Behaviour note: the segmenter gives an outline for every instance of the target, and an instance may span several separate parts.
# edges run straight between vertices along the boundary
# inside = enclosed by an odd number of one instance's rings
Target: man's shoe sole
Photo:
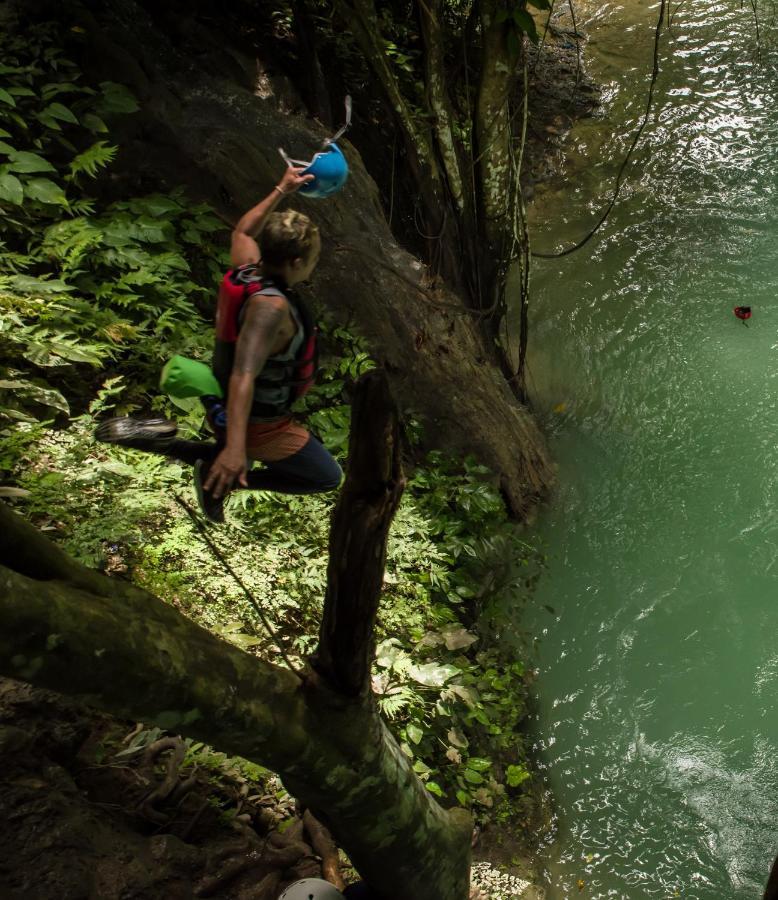
[[[143,419],[133,419],[129,417],[116,417],[100,423],[95,430],[94,435],[96,439],[102,442],[115,444],[133,449],[163,448],[174,439],[177,433],[177,426],[175,422],[159,418]]]

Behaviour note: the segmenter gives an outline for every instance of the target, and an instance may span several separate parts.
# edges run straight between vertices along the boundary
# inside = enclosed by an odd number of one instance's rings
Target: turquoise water
[[[754,899],[760,896],[778,844],[778,60],[772,6],[761,6],[762,54],[758,54],[749,5],[698,0],[674,5],[672,30],[664,35],[656,106],[644,142],[630,169],[624,197],[602,232],[584,249],[563,260],[534,263],[530,382],[536,407],[546,417],[559,472],[558,492],[537,527],[550,553],[549,569],[530,611],[530,625],[540,635],[536,746],[556,805],[558,836],[546,850],[550,897]],[[591,75],[605,87],[603,111],[574,129],[566,183],[538,198],[532,240],[538,250],[558,247],[583,234],[600,209],[645,102],[658,5],[632,2],[579,9],[592,37],[586,51]],[[747,329],[732,314],[738,304],[750,304],[755,311]]]

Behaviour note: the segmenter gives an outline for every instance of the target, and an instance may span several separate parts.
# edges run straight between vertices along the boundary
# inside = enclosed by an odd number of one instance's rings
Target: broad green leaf
[[[45,84],[42,89],[42,95],[44,100],[48,101],[54,96],[61,93],[71,93],[92,94],[96,93],[92,89],[69,82],[56,82]]]
[[[14,106],[16,105],[16,101],[13,97],[7,90],[0,88],[0,101],[7,104],[7,105]]]
[[[10,155],[8,166],[12,171],[24,173],[53,172],[57,171],[47,160],[35,153],[27,151],[17,151]]]
[[[6,120],[10,120],[16,124],[22,131],[29,131],[29,125],[26,119],[20,115],[13,109],[2,107],[0,110],[0,115]]]
[[[98,102],[98,106],[101,112],[108,114],[125,114],[132,113],[138,110],[139,106],[133,94],[123,85],[108,81],[100,83],[102,95]]]
[[[476,642],[478,638],[463,627],[455,624],[450,624],[441,629],[442,635],[448,650],[452,651],[465,648]]]
[[[450,693],[464,701],[467,705],[472,707],[477,701],[478,699],[475,689],[459,684],[452,684],[447,687],[447,693]],[[445,699],[450,699],[444,694]]]
[[[58,121],[44,112],[39,112],[34,114],[39,122],[51,130],[60,131],[62,130]]]
[[[506,780],[509,786],[513,787],[517,787],[530,777],[530,774],[523,765],[512,765],[507,767],[506,772]]]
[[[471,800],[470,796],[466,791],[462,790],[456,790],[456,796],[457,800],[461,806],[469,808],[471,804]]]
[[[470,757],[466,763],[467,767],[476,771],[481,772],[485,771],[491,767],[492,763],[489,759],[474,757]]]
[[[133,478],[135,474],[134,468],[128,464],[113,460],[101,463],[97,466],[97,470],[101,473],[122,478]]]
[[[391,668],[400,658],[405,656],[404,652],[396,639],[390,638],[381,642],[376,649],[376,664],[382,668]]]
[[[517,7],[513,11],[513,18],[515,23],[520,30],[526,34],[533,43],[537,44],[539,38],[535,22],[532,16],[524,9]]]
[[[429,687],[441,687],[449,680],[461,672],[456,666],[449,664],[441,664],[433,662],[422,665],[411,665],[408,670],[410,677],[419,683]]]
[[[0,128],[0,138],[10,138],[12,137],[11,133],[7,131],[4,129]]]
[[[438,632],[428,631],[416,645],[417,650],[427,647],[433,648],[439,646],[444,643],[442,635]]]
[[[423,736],[423,733],[422,729],[410,722],[406,727],[406,733],[409,740],[414,744],[419,744]]]
[[[24,187],[27,197],[45,204],[51,204],[66,205],[67,202],[65,194],[61,187],[48,179],[42,178],[35,178],[25,183]]]
[[[23,201],[23,187],[21,182],[13,175],[9,173],[0,174],[0,201],[4,200],[17,205],[21,205]]]
[[[248,649],[262,643],[262,639],[260,637],[249,635],[242,633],[233,633],[224,636],[229,642],[243,649]]]
[[[447,734],[447,737],[450,744],[460,749],[465,749],[469,743],[467,738],[459,729],[450,729]]]
[[[56,119],[74,124],[78,124],[78,119],[67,107],[60,103],[55,102],[48,105],[43,111],[46,114]]]
[[[138,212],[142,214],[144,212],[152,216],[160,216],[169,213],[178,213],[183,211],[181,204],[163,195],[153,195],[143,199],[138,205],[139,207]]]
[[[21,86],[12,86],[8,88],[8,92],[15,97],[22,96],[36,97],[37,95],[33,90],[27,87]]]
[[[90,131],[94,133],[108,133],[108,128],[104,121],[100,117],[93,113],[86,113],[82,118],[82,124]]]
[[[31,382],[20,382],[0,381],[0,388],[14,391],[23,395],[25,400],[35,404],[47,406],[67,414],[70,412],[68,403],[62,394],[54,389],[42,387]]]
[[[468,783],[475,784],[482,784],[484,781],[482,775],[472,769],[466,768],[463,773],[464,778]]]
[[[425,786],[427,790],[436,796],[440,797],[444,797],[444,792],[440,786],[436,782],[428,781]]]
[[[0,153],[8,155],[16,152],[15,148],[5,142],[0,140]]]

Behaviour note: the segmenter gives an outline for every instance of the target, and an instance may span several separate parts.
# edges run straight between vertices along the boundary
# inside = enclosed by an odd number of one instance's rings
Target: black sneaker
[[[219,524],[224,524],[223,497],[215,498],[212,492],[204,490],[204,483],[207,478],[210,468],[210,462],[199,458],[194,464],[194,485],[199,507],[205,518],[214,523]]]
[[[124,447],[141,450],[152,451],[163,451],[171,444],[177,433],[177,426],[175,422],[161,418],[136,419],[129,417],[117,417],[105,421],[99,424],[94,433],[95,438],[101,442],[117,444]]]

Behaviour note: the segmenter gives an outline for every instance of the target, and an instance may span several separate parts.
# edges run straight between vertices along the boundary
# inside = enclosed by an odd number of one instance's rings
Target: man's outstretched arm
[[[246,430],[253,398],[254,380],[279,342],[284,325],[288,317],[287,300],[276,296],[265,296],[249,303],[245,319],[237,341],[235,358],[228,388],[227,427],[226,446],[213,462],[203,488],[213,492],[214,497],[221,497],[230,490],[236,479],[241,486],[247,486]]]
[[[295,192],[300,186],[313,179],[313,175],[301,176],[302,168],[288,167],[278,184],[267,197],[243,215],[233,229],[231,244],[231,262],[234,267],[260,262],[260,253],[257,238],[266,224],[267,218],[276,208],[284,195]]]

